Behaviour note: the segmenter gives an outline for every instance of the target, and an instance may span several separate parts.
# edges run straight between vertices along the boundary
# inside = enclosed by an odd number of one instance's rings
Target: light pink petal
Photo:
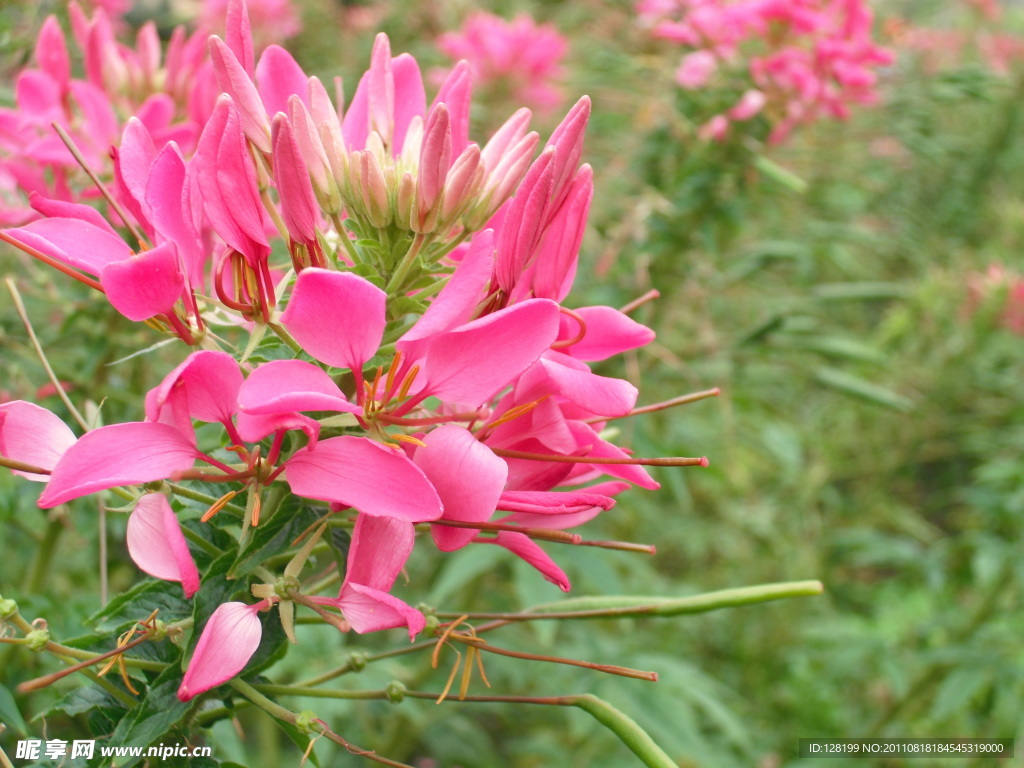
[[[250,21],[246,4],[243,0],[228,0],[226,17],[225,34],[226,43],[250,78],[254,78],[254,55]]]
[[[545,579],[556,585],[564,592],[568,592],[571,587],[567,576],[538,544],[524,534],[506,531],[500,531],[495,539],[491,540],[480,538],[477,542],[486,543],[494,543],[507,549],[541,572]]]
[[[392,59],[392,66],[395,94],[393,151],[396,156],[401,152],[412,117],[425,115],[426,102],[422,76],[417,62],[410,54],[404,53]]]
[[[300,452],[288,461],[285,475],[293,491],[298,495],[348,505],[368,514],[387,516],[410,522],[422,522],[439,518],[442,513],[442,505],[433,487],[421,471],[403,453],[386,447],[367,438],[344,436],[320,441],[314,449]]]
[[[239,413],[236,418],[236,425],[239,435],[243,441],[251,443],[259,442],[270,435],[283,430],[302,430],[308,438],[308,447],[312,449],[316,444],[319,436],[320,424],[312,418],[293,412],[263,415],[256,415],[245,413]]]
[[[318,360],[330,366],[357,370],[375,354],[381,342],[386,323],[385,306],[387,294],[365,279],[352,273],[310,268],[300,272],[287,308],[281,318],[281,322],[305,351]]]
[[[345,581],[388,592],[403,568],[414,546],[415,532],[411,523],[393,518],[359,514],[353,531],[351,544],[346,565]]]
[[[227,353],[211,350],[202,350],[191,354],[188,358],[163,379],[160,385],[151,391],[152,398],[147,397],[147,421],[161,421],[161,411],[176,392],[185,391],[189,416],[202,421],[223,423],[231,419],[236,410],[238,394],[243,378],[237,362]]]
[[[591,101],[589,96],[583,96],[573,107],[552,134],[548,144],[555,147],[553,196],[548,211],[553,212],[560,207],[568,194],[571,180],[575,175],[583,149],[584,136],[591,110]]]
[[[296,95],[307,104],[308,78],[293,57],[283,48],[277,45],[270,45],[263,52],[256,67],[256,80],[258,91],[268,114],[273,116],[279,112],[288,113],[287,101],[291,95]]]
[[[123,315],[133,321],[143,321],[160,314],[171,312],[185,287],[185,278],[181,270],[179,257],[172,243],[166,242],[161,245],[105,267],[101,274],[101,283],[111,304]]]
[[[355,632],[363,633],[408,626],[410,640],[423,630],[425,623],[425,618],[422,613],[390,594],[354,583],[348,583],[343,587],[341,596],[337,602],[346,620]]]
[[[42,70],[48,74],[58,83],[62,90],[67,90],[70,80],[71,65],[64,34],[55,16],[49,15],[43,25],[38,36],[35,52],[35,58]]]
[[[61,419],[47,409],[25,401],[14,401],[0,404],[0,456],[44,469],[53,469],[63,455],[76,441],[74,434]],[[47,482],[50,476],[12,470],[16,474],[34,481]]]
[[[209,618],[198,641],[183,680],[177,694],[180,701],[186,701],[229,680],[242,671],[259,646],[262,635],[262,626],[257,614],[262,602],[249,606],[239,602],[228,602],[218,607]]]
[[[472,78],[469,65],[466,61],[460,61],[453,69],[442,85],[435,100],[434,105],[443,103],[447,106],[451,119],[451,129],[452,133],[451,148],[452,156],[459,156],[468,144]]]
[[[603,458],[626,458],[629,454],[613,444],[602,439],[589,425],[577,421],[569,422],[569,426],[581,446],[590,445],[591,447],[585,455]],[[660,486],[641,465],[596,464],[591,466],[598,472],[623,479],[644,488],[651,490],[657,490]]]
[[[94,208],[88,205],[51,199],[33,191],[29,196],[29,201],[32,208],[40,213],[45,217],[57,218],[80,219],[100,229],[115,238],[120,239],[117,233],[106,219]]]
[[[392,62],[389,39],[385,33],[377,33],[371,54],[371,65],[367,73],[368,81],[367,102],[368,106],[369,130],[377,132],[386,145],[391,142],[394,119],[395,88],[391,62]]]
[[[573,403],[593,414],[604,416],[625,416],[635,405],[638,394],[637,388],[626,380],[596,375],[584,363],[577,361],[573,358],[553,352],[548,352],[539,362],[557,391]]]
[[[190,598],[200,587],[200,577],[177,518],[163,493],[145,494],[140,498],[127,523],[126,541],[130,556],[140,569],[153,577],[182,584],[186,598]]]
[[[119,238],[112,235],[106,230],[79,219],[52,218],[35,221],[22,228],[6,230],[14,238],[72,266],[97,275],[110,263],[125,259],[132,255],[132,250]]]
[[[593,306],[574,310],[585,320],[586,332],[582,340],[564,349],[566,353],[580,360],[589,361],[599,361],[628,350],[645,346],[655,338],[655,333],[649,328],[635,321],[627,315],[613,308],[605,306]],[[577,322],[566,315],[562,322],[561,339],[570,339],[575,337],[579,330]]]
[[[368,98],[369,84],[369,73],[364,73],[359,82],[351,103],[345,113],[342,125],[342,132],[346,150],[350,151],[364,150],[369,132],[369,102]]]
[[[49,482],[39,500],[40,508],[48,508],[96,491],[124,485],[134,485],[167,478],[173,474],[191,468],[196,458],[196,449],[187,438],[174,428],[164,424],[145,422],[135,422],[106,426],[87,433],[66,451],[54,469]]]
[[[463,522],[480,522],[489,520],[494,511],[505,484],[508,472],[507,465],[486,446],[478,441],[468,429],[455,425],[444,425],[433,430],[423,439],[427,446],[416,449],[414,460],[432,483],[444,507],[442,519]],[[433,525],[430,530],[435,542],[441,551],[452,551],[466,545],[479,533],[478,529],[450,527],[442,525]]]
[[[556,303],[543,299],[535,299],[520,303],[466,324],[435,339],[428,350],[421,375],[425,375],[430,393],[443,400],[468,404],[482,404],[510,383],[540,356],[550,346],[557,334],[559,310]]]
[[[544,213],[552,195],[555,151],[549,147],[531,165],[510,204],[500,231],[497,246],[497,257],[495,273],[499,286],[508,293],[512,291],[526,268],[543,233]]]
[[[240,409],[250,414],[271,414],[298,411],[338,411],[348,413],[361,413],[360,407],[350,402],[327,373],[317,366],[300,360],[281,360],[266,363],[255,369],[243,383],[238,393],[238,404]]]

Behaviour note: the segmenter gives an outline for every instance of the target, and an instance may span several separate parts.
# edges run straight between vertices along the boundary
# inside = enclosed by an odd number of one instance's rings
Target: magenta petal
[[[200,577],[177,518],[163,493],[146,494],[140,498],[128,521],[126,537],[129,554],[140,569],[153,577],[182,584],[186,598],[190,598],[199,589]]]
[[[453,157],[459,156],[468,144],[472,79],[469,64],[464,60],[458,62],[443,83],[432,106],[443,103],[447,106],[451,119],[451,151]]]
[[[29,196],[29,201],[32,208],[48,218],[59,218],[80,219],[104,231],[113,237],[120,239],[115,230],[99,211],[88,205],[51,199],[33,191]]]
[[[330,376],[319,367],[301,360],[280,360],[265,363],[252,372],[242,385],[238,394],[238,405],[241,410],[251,414],[270,414],[297,411],[338,411],[348,413],[362,412],[359,406],[349,402]]]
[[[411,523],[393,518],[360,514],[357,519],[347,560],[345,582],[355,582],[373,589],[388,591],[404,566],[414,546],[415,532]]]
[[[422,76],[417,62],[411,55],[404,53],[392,59],[392,66],[395,94],[393,147],[396,155],[401,153],[407,131],[413,117],[417,116],[422,117],[426,110],[426,102]]]
[[[133,422],[102,427],[86,434],[66,451],[54,469],[49,482],[39,500],[40,508],[48,508],[96,491],[123,485],[133,485],[167,478],[174,473],[186,470],[192,467],[196,457],[196,448],[179,431],[165,424],[145,422]]]
[[[226,422],[234,415],[237,405],[238,392],[243,380],[238,364],[233,357],[223,352],[211,350],[204,350],[190,354],[188,358],[163,379],[160,385],[152,390],[147,398],[146,411],[148,421],[161,421],[161,411],[172,401],[177,393],[184,389],[189,416],[204,422]]]
[[[157,315],[170,312],[184,291],[185,278],[180,268],[180,261],[172,243],[166,242],[152,249],[105,267],[101,274],[101,283],[111,304],[123,315],[132,321],[144,321]]]
[[[525,534],[506,531],[500,531],[492,543],[497,544],[509,550],[541,572],[545,579],[555,584],[564,592],[568,592],[570,588],[569,580],[566,575],[540,546]]]
[[[79,219],[49,218],[36,221],[20,229],[6,230],[11,236],[55,258],[79,269],[98,275],[107,264],[125,259],[132,255],[132,251],[123,241],[106,230]]]
[[[437,337],[430,346],[423,366],[430,393],[443,400],[459,403],[478,404],[487,401],[540,357],[556,338],[559,313],[558,305],[546,299],[534,299],[523,302],[478,319]]]
[[[345,148],[350,152],[365,149],[369,130],[369,100],[368,96],[369,84],[369,73],[364,73],[359,82],[351,102],[346,110],[342,124],[342,132]]]
[[[53,469],[63,455],[76,441],[74,434],[61,419],[47,409],[25,401],[14,401],[0,404],[0,456],[44,469]],[[34,481],[46,482],[50,479],[49,475],[43,475],[13,470],[13,473]]]
[[[293,240],[305,243],[316,242],[317,227],[320,211],[313,189],[307,165],[298,144],[291,124],[283,114],[278,114],[272,124],[273,163],[275,180],[278,187],[282,213],[286,227]]]
[[[479,303],[484,299],[494,263],[494,236],[492,230],[488,229],[478,233],[473,237],[468,251],[445,286],[416,323],[402,338],[403,343],[431,336],[451,329],[470,321]]]
[[[196,696],[227,681],[242,671],[259,646],[262,635],[262,626],[257,613],[262,604],[249,605],[239,602],[228,602],[218,607],[209,618],[198,641],[177,694],[180,701],[187,701]]]
[[[329,366],[357,370],[375,354],[381,342],[386,323],[385,306],[387,294],[365,279],[352,273],[310,268],[300,272],[287,308],[280,318],[282,323],[307,353]]]
[[[587,361],[600,361],[622,352],[644,346],[655,338],[655,331],[637,322],[618,310],[605,306],[592,306],[575,310],[583,319],[586,325],[586,332],[582,340],[568,347],[564,351],[577,359]],[[566,316],[560,336],[570,339],[577,335],[579,325],[573,319]]]
[[[483,444],[478,441],[468,429],[455,425],[444,425],[433,430],[424,439],[426,446],[417,449],[414,460],[432,483],[444,506],[442,519],[463,522],[480,522],[489,520],[494,511],[507,479],[508,469],[506,463]],[[479,533],[478,529],[460,528],[435,525],[430,529],[435,542],[441,551],[452,551],[466,545]]]
[[[603,458],[626,458],[629,454],[613,444],[604,440],[588,425],[582,422],[569,422],[569,426],[581,446],[591,445],[586,455]],[[642,466],[629,465],[599,464],[591,466],[599,472],[623,479],[644,488],[651,490],[656,490],[660,488],[660,484],[655,481]]]
[[[301,430],[308,436],[308,448],[312,449],[316,444],[319,436],[320,426],[318,422],[306,416],[296,413],[280,413],[265,415],[256,415],[240,412],[236,418],[236,427],[239,435],[243,441],[250,443],[258,443],[268,436],[282,430]]]
[[[307,104],[308,78],[293,57],[283,48],[277,45],[270,45],[262,53],[255,72],[258,91],[268,114],[272,116],[280,112],[285,113],[289,112],[287,104],[290,95],[296,95]]]
[[[410,522],[433,521],[442,515],[442,505],[433,487],[421,471],[402,453],[361,437],[343,436],[320,441],[315,448],[298,453],[288,461],[285,475],[293,491],[298,495],[348,505],[368,514],[387,516]]]
[[[362,633],[407,626],[411,640],[425,627],[425,618],[422,613],[390,594],[354,583],[347,583],[343,588],[337,604],[341,609],[346,620],[355,632]]]
[[[263,152],[268,154],[271,150],[269,125],[265,108],[255,85],[243,66],[239,62],[234,53],[220,38],[213,36],[209,40],[210,59],[213,65],[218,83],[223,92],[231,97],[241,116],[241,127],[246,136]]]
[[[637,388],[626,380],[600,376],[592,372],[585,364],[565,355],[549,352],[539,362],[558,391],[569,400],[592,414],[612,417],[623,416],[630,412],[635,405],[638,394]]]

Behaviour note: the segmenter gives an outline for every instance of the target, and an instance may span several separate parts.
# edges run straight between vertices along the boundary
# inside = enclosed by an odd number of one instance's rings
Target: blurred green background
[[[756,583],[817,578],[827,585],[824,596],[673,619],[538,625],[505,630],[504,646],[659,671],[657,684],[502,659],[487,661],[492,692],[541,696],[594,691],[637,720],[681,766],[794,766],[799,737],[1024,737],[1024,558],[1024,337],[1006,321],[1024,236],[1024,59],[997,73],[976,53],[971,36],[1024,30],[1016,4],[993,30],[967,1],[876,3],[878,35],[899,57],[882,75],[882,102],[844,122],[803,127],[782,147],[766,147],[757,139],[710,146],[695,139],[710,94],[681,93],[672,82],[679,52],[648,39],[625,2],[310,2],[301,5],[306,30],[287,45],[309,73],[353,79],[365,68],[374,31],[388,31],[394,51],[411,51],[426,69],[445,64],[433,41],[478,6],[505,15],[525,10],[570,37],[562,114],[582,92],[595,101],[584,160],[595,168],[596,190],[577,287],[569,303],[622,305],[655,287],[663,296],[636,314],[659,333],[655,344],[602,371],[640,384],[642,404],[718,385],[721,397],[619,424],[637,455],[708,455],[710,469],[655,470],[661,492],[634,490],[583,530],[586,537],[656,544],[657,557],[585,548],[552,550],[579,595],[632,594],[678,596]],[[635,760],[615,738],[580,711],[411,701],[401,704],[302,701],[351,741],[418,766],[625,766]],[[106,399],[105,418],[139,419],[136,396],[168,371],[180,350],[165,349],[133,363],[107,365],[156,339],[55,277],[6,253],[5,272],[16,273],[36,328],[60,376],[74,382],[78,403]],[[81,618],[99,609],[97,510],[87,498],[62,517],[35,508],[34,487],[0,476],[0,593],[17,597],[26,616],[44,615],[59,638],[82,633]],[[483,546],[441,558],[422,550],[411,563],[407,594],[444,610],[511,610],[560,597],[529,568]],[[253,766],[298,765],[301,751],[259,714],[242,713],[237,727],[221,720],[208,736],[216,758]],[[0,649],[0,719],[15,727],[46,709],[78,681],[12,700],[15,683],[55,667],[23,650]],[[317,628],[269,676],[278,682],[310,677],[378,641]],[[11,101],[11,74],[29,59],[34,35],[50,5],[0,4],[0,57],[4,101]],[[46,380],[6,298],[0,328],[8,396],[29,398]],[[399,678],[414,688],[442,687],[449,667],[433,672],[423,657],[385,661],[339,683],[373,689]],[[966,37],[962,56],[934,56],[904,47],[906,28],[946,29]],[[110,520],[110,591],[124,590],[139,578],[122,547],[123,521]],[[484,136],[517,106],[477,88],[474,137]],[[47,717],[48,732],[69,739],[95,726],[67,712]],[[152,15],[168,28],[188,8],[154,2],[133,12],[133,22]],[[318,743],[323,765],[362,765],[363,761]],[[890,761],[874,765],[987,765],[988,760]],[[54,547],[52,570],[34,566],[45,547]],[[543,135],[558,121],[556,115],[538,119]],[[994,263],[1011,277],[984,279]]]

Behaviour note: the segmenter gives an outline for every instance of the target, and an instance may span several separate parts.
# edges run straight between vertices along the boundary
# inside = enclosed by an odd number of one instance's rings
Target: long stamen
[[[439,525],[450,527],[473,529],[488,531],[506,531],[520,533],[536,539],[560,543],[579,544],[583,541],[580,535],[553,529],[534,527],[528,527],[511,524],[490,522],[470,522],[439,519],[430,521],[429,525]]]
[[[474,411],[447,415],[440,415],[431,417],[413,418],[406,418],[398,417],[385,413],[379,413],[375,415],[375,419],[389,425],[400,426],[424,426],[462,421],[469,422],[478,418],[483,414],[479,411]]]
[[[620,308],[620,311],[626,315],[647,303],[660,297],[660,292],[654,289],[652,289],[641,296]]]
[[[225,494],[212,504],[208,510],[204,513],[200,519],[201,522],[206,523],[215,515],[225,507],[241,490],[233,490]]]
[[[567,456],[551,454],[543,454],[505,449],[491,448],[494,454],[500,457],[561,463],[623,465],[670,466],[697,466],[708,467],[710,462],[706,457],[695,458],[685,457],[658,457],[652,458],[626,457]]]
[[[389,400],[392,394],[396,376],[399,370],[403,356],[403,352],[399,349],[395,353],[394,357],[386,378],[384,400]]]
[[[713,389],[692,393],[668,400],[634,409],[622,416],[604,417],[594,417],[584,421],[589,424],[599,423],[658,411],[681,405],[690,403],[720,395],[721,391],[717,386]]]
[[[562,340],[552,343],[551,349],[559,349],[569,347],[580,342],[585,336],[587,332],[587,326],[582,316],[578,313],[565,307],[559,307],[560,311],[577,322],[579,327],[576,336],[566,340]]]

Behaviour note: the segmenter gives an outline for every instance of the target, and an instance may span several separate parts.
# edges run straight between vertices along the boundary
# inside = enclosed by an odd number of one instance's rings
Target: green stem
[[[358,662],[350,661],[340,666],[314,677],[298,683],[299,687],[315,686],[331,680],[348,673],[361,670],[365,664],[422,650],[431,649],[436,646],[436,641],[431,640],[364,657]]]
[[[269,322],[268,326],[294,353],[299,354],[303,352],[302,348],[298,343],[284,327],[277,323]]]
[[[335,214],[331,218],[342,245],[346,250],[354,264],[359,264],[363,261],[348,234],[348,230],[345,227],[339,215]]]
[[[408,273],[420,252],[425,241],[425,236],[421,233],[416,235],[409,249],[388,282],[386,290],[389,296],[398,295]]]
[[[56,546],[64,527],[63,523],[57,516],[49,520],[46,530],[37,550],[24,590],[28,594],[37,594],[45,584],[51,568],[51,563]]]

